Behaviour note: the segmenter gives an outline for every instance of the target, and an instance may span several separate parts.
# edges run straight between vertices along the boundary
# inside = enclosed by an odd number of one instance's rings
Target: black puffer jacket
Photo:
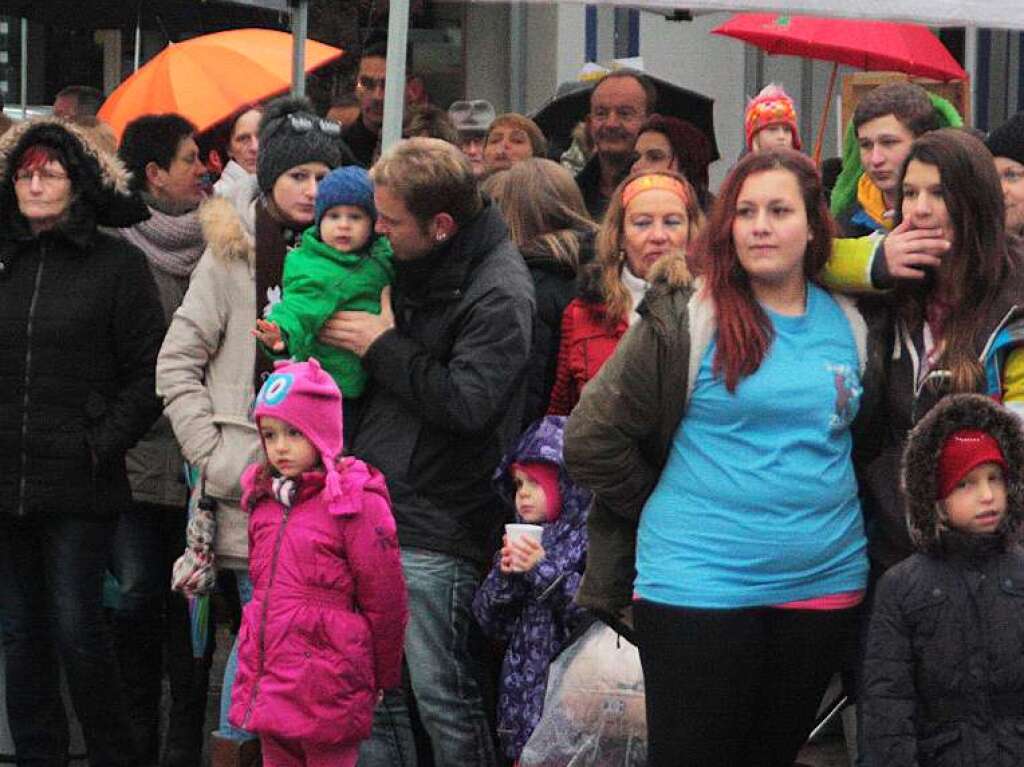
[[[127,194],[127,173],[114,158],[102,154],[75,128],[53,121],[17,125],[0,144],[0,399],[0,512],[19,516],[52,513],[105,516],[119,512],[131,502],[123,457],[161,412],[154,388],[154,366],[164,330],[164,319],[154,283],[143,255],[133,246],[97,230],[97,225],[128,226],[148,216],[144,205]],[[65,160],[74,195],[66,221],[54,229],[34,236],[19,209],[13,189],[13,172],[25,150],[39,143],[56,149]]]
[[[867,767],[1018,767],[1024,763],[1024,554],[1018,545],[1024,519],[1024,439],[1016,416],[979,395],[962,395],[944,398],[912,432],[903,463],[910,533],[918,552],[887,572],[879,584],[870,625],[863,670],[864,685],[860,704],[863,764]],[[997,439],[1010,467],[1007,473],[1008,520],[996,535],[972,535],[949,530],[938,524],[935,510],[937,458],[947,437],[961,428],[980,428]]]
[[[495,205],[489,205],[440,248],[416,261],[397,261],[393,300],[396,328],[378,337],[362,360],[371,380],[350,452],[380,469],[387,478],[401,545],[447,553],[486,564],[492,552],[502,506],[490,482],[495,468],[518,436],[522,416],[535,310],[534,289],[522,257],[509,239],[506,227]]]

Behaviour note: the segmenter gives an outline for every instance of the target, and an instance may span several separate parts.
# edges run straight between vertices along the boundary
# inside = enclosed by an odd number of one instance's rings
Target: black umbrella
[[[567,146],[571,141],[571,134],[576,125],[589,113],[589,99],[595,83],[578,83],[554,96],[531,116],[554,146]],[[703,95],[653,76],[646,75],[655,85],[658,96],[654,111],[665,116],[680,118],[689,121],[706,135],[711,145],[713,161],[720,157],[715,136],[713,113],[714,100]]]

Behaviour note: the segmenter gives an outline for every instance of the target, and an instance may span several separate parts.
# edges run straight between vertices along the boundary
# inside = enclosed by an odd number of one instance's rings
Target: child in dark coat
[[[860,706],[863,764],[872,767],[940,767],[947,765],[1006,767],[1024,765],[1024,555],[1019,546],[1024,500],[1024,436],[1017,416],[980,394],[950,396],[930,411],[911,434],[903,459],[903,486],[907,498],[908,522],[917,552],[886,573],[879,583],[864,660],[864,684]]]
[[[507,536],[492,569],[476,595],[472,609],[486,635],[509,642],[502,666],[498,707],[498,733],[505,755],[516,760],[540,719],[543,708],[548,668],[553,658],[566,646],[575,632],[588,621],[588,613],[572,601],[583,573],[586,557],[586,512],[591,500],[589,492],[573,484],[564,469],[562,455],[565,416],[547,416],[529,427],[496,471],[495,480],[501,495],[515,502],[517,522],[543,525],[540,545],[527,538],[511,544]]]

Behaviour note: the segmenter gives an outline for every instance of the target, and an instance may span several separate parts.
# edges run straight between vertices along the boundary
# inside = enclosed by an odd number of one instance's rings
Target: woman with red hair
[[[850,301],[830,294],[815,281],[830,253],[833,229],[814,164],[793,150],[779,149],[744,157],[726,181],[690,260],[699,277],[691,285],[677,274],[654,279],[635,325],[584,392],[566,427],[565,460],[573,479],[595,492],[595,506],[588,519],[589,563],[576,600],[621,625],[632,620],[645,671],[650,765],[791,765],[809,730],[825,687],[854,637],[867,578],[866,544],[851,456],[851,426],[861,405],[867,328]]]

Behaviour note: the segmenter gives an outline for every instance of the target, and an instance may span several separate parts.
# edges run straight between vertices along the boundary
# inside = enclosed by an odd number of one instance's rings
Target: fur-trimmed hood
[[[14,212],[18,211],[13,176],[25,151],[33,146],[42,145],[58,151],[71,181],[74,196],[67,219],[76,223],[86,221],[100,226],[126,228],[149,218],[149,211],[141,197],[130,189],[131,174],[118,158],[101,147],[86,131],[75,125],[53,117],[43,117],[16,124],[0,138],[0,205],[2,209]]]
[[[991,435],[998,443],[1008,464],[1006,476],[1007,504],[1007,521],[1001,532],[1008,547],[1019,541],[1024,523],[1024,438],[1019,417],[987,397],[975,393],[947,396],[927,414],[911,432],[903,456],[901,474],[903,491],[906,497],[907,521],[912,542],[918,550],[928,553],[939,553],[942,528],[935,511],[938,498],[937,468],[940,452],[947,438],[955,432],[966,428],[979,429]]]
[[[204,201],[199,210],[199,217],[204,239],[212,253],[225,261],[246,260],[252,265],[255,261],[254,216],[254,202],[250,201],[240,212],[239,207],[242,201],[216,196]]]

